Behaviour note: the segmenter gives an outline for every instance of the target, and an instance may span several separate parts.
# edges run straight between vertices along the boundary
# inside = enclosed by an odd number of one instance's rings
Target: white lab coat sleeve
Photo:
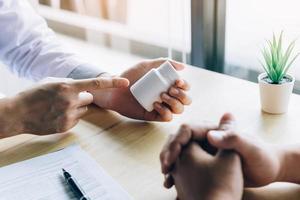
[[[46,21],[40,16],[36,12],[31,6],[27,0],[0,0],[0,60],[9,67],[12,72],[18,75],[36,81],[48,77],[68,77],[71,72],[79,71],[75,69],[80,66],[80,71],[86,71],[85,75],[94,76],[103,72],[103,71],[83,61],[75,55],[66,51],[58,41],[54,33],[47,25]],[[85,76],[84,78],[89,78]]]

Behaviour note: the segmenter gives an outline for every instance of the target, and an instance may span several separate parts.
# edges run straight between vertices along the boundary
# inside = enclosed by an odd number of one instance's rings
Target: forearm
[[[198,199],[207,200],[240,200],[243,198],[240,196],[235,196],[231,194],[227,193],[222,193],[218,194],[214,194],[207,196],[205,196],[204,198],[200,198]]]
[[[14,102],[13,98],[3,98],[1,99],[0,100],[0,138],[4,138],[13,136],[21,133],[23,128],[22,129],[21,123],[22,123],[17,116],[18,116],[19,113],[18,110],[15,105]]]
[[[300,197],[300,189],[299,185],[284,183],[278,183],[278,185],[269,185],[264,187],[258,188],[248,188],[244,189],[243,198],[241,199],[246,200],[263,200],[267,199],[278,200],[286,199],[293,200],[298,200]]]
[[[298,168],[300,165],[300,144],[294,144],[296,145],[291,145],[278,148],[278,154],[280,161],[281,168],[277,179],[277,182],[287,182],[300,184],[300,170],[299,172]]]

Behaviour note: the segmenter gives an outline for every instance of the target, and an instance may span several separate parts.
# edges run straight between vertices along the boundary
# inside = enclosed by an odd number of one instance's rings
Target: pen
[[[66,181],[71,189],[78,200],[90,200],[90,198],[89,198],[85,195],[83,191],[80,187],[78,183],[77,183],[75,179],[73,179],[71,174],[64,169],[62,169],[63,173],[63,175]]]

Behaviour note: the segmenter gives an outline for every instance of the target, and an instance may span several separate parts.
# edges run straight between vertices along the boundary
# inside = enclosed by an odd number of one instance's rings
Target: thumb
[[[247,155],[257,148],[255,141],[251,140],[249,137],[243,136],[231,130],[226,131],[220,130],[213,130],[208,132],[207,138],[210,144],[215,147],[219,149],[232,150],[234,150],[239,153],[242,157]]]
[[[207,138],[210,144],[218,148],[227,149],[233,149],[234,146],[236,141],[235,140],[233,137],[229,137],[228,131],[234,129],[235,120],[233,115],[229,113],[227,113],[223,115],[220,120],[218,130],[212,130],[207,133]]]

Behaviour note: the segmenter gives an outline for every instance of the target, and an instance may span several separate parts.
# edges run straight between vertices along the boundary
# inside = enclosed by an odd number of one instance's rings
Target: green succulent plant
[[[286,75],[289,69],[293,63],[299,55],[299,53],[292,57],[292,54],[295,47],[295,40],[289,44],[289,45],[285,51],[283,48],[283,33],[282,31],[280,35],[277,39],[274,33],[272,41],[271,40],[267,40],[267,46],[262,49],[263,59],[264,57],[264,63],[260,61],[260,62],[264,69],[267,74],[268,78],[270,79],[273,84],[279,84]]]

